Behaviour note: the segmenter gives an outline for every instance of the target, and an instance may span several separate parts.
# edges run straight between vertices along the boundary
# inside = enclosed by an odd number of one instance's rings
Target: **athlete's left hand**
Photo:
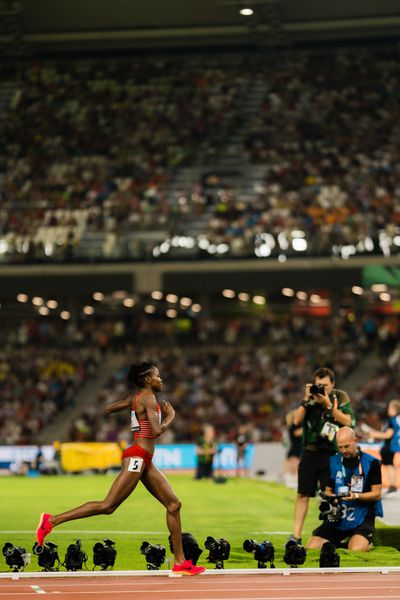
[[[163,411],[166,417],[174,418],[175,414],[175,411],[171,404],[167,401],[164,401],[163,406]]]

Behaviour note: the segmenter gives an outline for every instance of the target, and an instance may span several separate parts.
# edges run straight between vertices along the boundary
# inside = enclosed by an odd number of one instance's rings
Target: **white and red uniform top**
[[[153,431],[149,420],[145,419],[137,419],[139,426],[139,430],[134,431],[134,440],[141,438],[149,439],[153,439],[157,437],[157,436]],[[138,397],[144,393],[139,391],[135,396],[133,400],[133,410],[136,415],[136,402]],[[160,424],[161,422],[161,408],[157,403],[157,414]]]

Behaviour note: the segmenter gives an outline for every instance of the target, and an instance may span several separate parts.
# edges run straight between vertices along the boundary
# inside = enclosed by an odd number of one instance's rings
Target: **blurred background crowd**
[[[0,188],[0,260],[15,261],[148,259],[174,257],[174,245],[168,253],[159,247],[182,235],[191,240],[184,246],[187,257],[212,256],[209,246],[218,246],[226,256],[252,256],[265,241],[270,254],[340,255],[397,253],[399,246],[399,136],[400,109],[399,102],[400,61],[397,47],[285,54],[278,62],[273,56],[208,55],[179,57],[49,63],[37,62],[25,71],[22,84],[16,85],[9,110],[0,114],[0,142],[2,149]],[[304,241],[292,247],[291,242],[296,235]]]
[[[359,420],[377,428],[384,420],[387,402],[400,392],[396,373],[400,360],[398,341],[398,319],[392,316],[372,318],[369,313],[353,321],[346,315],[326,319],[270,313],[262,318],[240,317],[229,319],[199,317],[193,329],[186,333],[176,332],[172,321],[151,321],[147,316],[136,319],[85,319],[75,323],[43,318],[24,320],[16,326],[4,326],[1,335],[0,370],[1,419],[0,438],[3,444],[33,444],[50,424],[63,421],[65,439],[77,441],[103,441],[130,442],[131,436],[125,413],[105,416],[106,404],[126,397],[134,391],[127,385],[126,376],[130,363],[146,359],[153,361],[160,369],[165,385],[160,401],[167,399],[178,409],[176,419],[160,441],[165,443],[196,441],[206,423],[214,424],[220,442],[235,440],[241,424],[246,423],[249,441],[285,441],[285,417],[301,400],[306,382],[310,381],[314,370],[320,366],[334,368],[338,387],[346,386],[346,381],[360,369],[359,386],[350,396]],[[375,357],[374,369],[367,373],[359,367],[372,353]],[[104,379],[104,365],[113,360],[111,373]],[[103,374],[103,384],[96,388],[84,387],[91,382],[93,386]],[[63,413],[70,410],[71,420],[66,426]]]
[[[395,256],[400,248],[400,74],[399,47],[380,46],[283,53],[278,62],[275,56],[221,52],[217,53],[96,59],[34,60],[13,87],[6,109],[0,111],[0,262],[8,264],[147,261],[149,267],[159,260],[182,258],[287,258],[298,256],[344,260],[356,255]],[[399,394],[397,371],[400,360],[398,303],[381,312],[360,304],[355,314],[338,304],[325,314],[297,313],[269,303],[256,314],[245,310],[230,314],[213,311],[211,296],[209,309],[188,319],[156,318],[144,312],[74,315],[62,320],[50,316],[47,307],[34,316],[4,315],[0,330],[0,444],[30,444],[46,437],[49,426],[54,437],[61,419],[66,440],[127,442],[130,438],[125,416],[104,417],[104,405],[131,393],[124,379],[130,363],[147,359],[158,365],[166,386],[163,395],[177,408],[177,418],[161,440],[165,442],[197,441],[205,422],[215,425],[219,441],[235,441],[241,424],[246,423],[249,441],[284,441],[287,415],[301,400],[305,384],[318,366],[333,368],[339,386],[348,389],[358,420],[380,428],[388,401]],[[331,287],[328,280],[317,286]]]

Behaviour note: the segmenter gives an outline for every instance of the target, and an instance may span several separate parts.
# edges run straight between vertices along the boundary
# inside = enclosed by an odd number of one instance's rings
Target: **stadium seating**
[[[267,319],[240,319],[224,320],[212,319],[198,326],[196,338],[190,337],[191,344],[188,348],[182,338],[171,344],[171,337],[162,335],[162,324],[157,331],[157,343],[150,332],[141,336],[141,358],[145,352],[157,365],[166,383],[165,393],[160,396],[167,398],[177,409],[177,416],[172,426],[161,439],[165,442],[183,442],[196,440],[203,422],[211,422],[216,426],[221,441],[231,441],[242,419],[249,424],[254,441],[280,441],[286,412],[299,402],[307,374],[311,375],[314,369],[322,365],[333,367],[340,382],[355,368],[362,357],[370,348],[361,323],[350,323],[346,317],[328,320],[292,318],[280,319],[272,315]],[[127,369],[126,356],[121,355],[121,367],[103,388],[97,401],[91,403],[75,421],[68,438],[80,441],[129,441],[131,436],[125,414],[117,414],[106,417],[99,412],[97,407],[127,396],[131,393],[125,382]],[[131,345],[129,357],[134,361],[136,354]]]
[[[313,256],[332,255],[345,259],[354,254],[397,254],[400,243],[398,200],[399,180],[397,146],[400,105],[394,86],[399,79],[398,48],[378,48],[286,55],[277,62],[264,56],[195,55],[184,58],[156,58],[92,63],[34,64],[17,88],[8,114],[1,117],[0,140],[6,155],[4,174],[0,181],[0,261],[163,259],[176,257],[265,256],[308,254]]]

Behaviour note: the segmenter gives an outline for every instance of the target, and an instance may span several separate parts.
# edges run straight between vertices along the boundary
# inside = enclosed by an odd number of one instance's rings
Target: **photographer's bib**
[[[336,454],[330,457],[330,470],[331,478],[334,482],[334,494],[338,495],[350,492],[359,493],[363,492],[372,461],[376,459],[368,454],[360,451],[359,464],[354,468],[345,468],[340,454]],[[341,501],[341,506],[343,510],[343,515],[339,522],[334,524],[336,528],[343,531],[350,530],[358,527],[363,524],[368,514],[371,503],[356,500],[352,501]],[[382,516],[383,514],[381,503],[380,501],[375,503],[375,516]]]
[[[322,428],[320,433],[320,437],[328,439],[332,443],[334,439],[337,432],[339,428],[339,426],[331,422],[326,421],[328,422],[325,422]]]

